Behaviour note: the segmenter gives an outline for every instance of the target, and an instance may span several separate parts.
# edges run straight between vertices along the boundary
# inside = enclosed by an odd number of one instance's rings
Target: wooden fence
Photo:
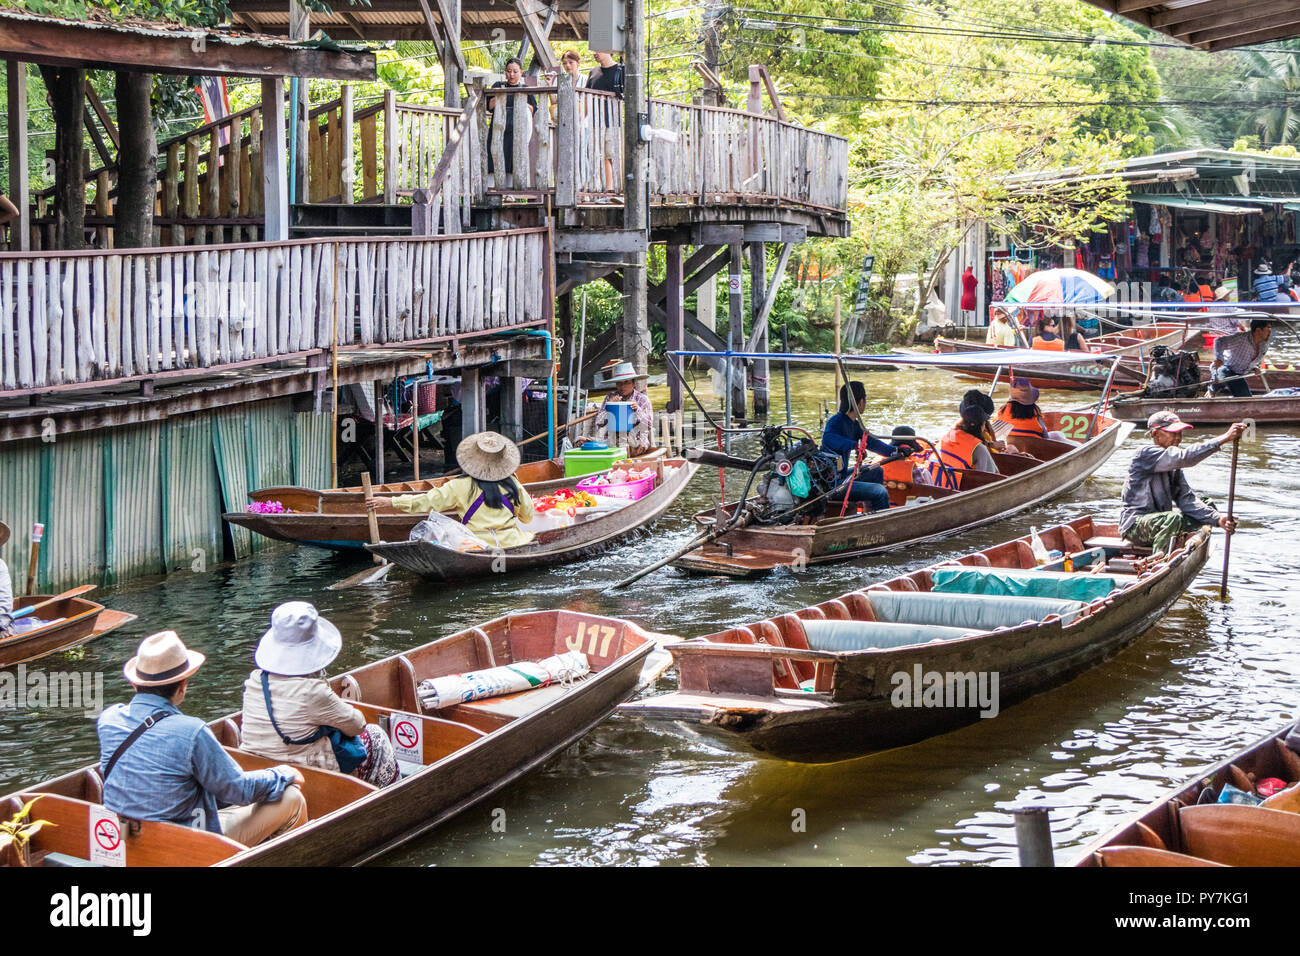
[[[325,240],[85,253],[0,254],[0,395],[19,394],[60,385],[148,378],[176,370],[201,369],[264,361],[333,347],[342,347],[422,342],[544,322],[546,230],[524,229],[459,236]]]

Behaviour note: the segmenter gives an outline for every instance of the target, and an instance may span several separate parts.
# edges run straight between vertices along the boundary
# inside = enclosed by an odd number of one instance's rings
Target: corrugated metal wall
[[[37,588],[46,593],[85,583],[113,583],[140,576],[194,566],[200,549],[206,566],[223,560],[223,510],[243,510],[250,488],[295,483],[317,487],[328,484],[331,415],[294,412],[292,399],[280,399],[148,424],[59,436],[52,442],[33,440],[0,446],[0,517],[14,533],[0,555],[9,565],[17,590],[24,590],[31,525],[35,520],[46,523]],[[269,540],[232,527],[236,558],[271,545]]]

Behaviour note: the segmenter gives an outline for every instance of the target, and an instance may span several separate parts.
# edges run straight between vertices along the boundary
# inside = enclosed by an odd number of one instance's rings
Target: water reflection
[[[1233,543],[1230,602],[1218,601],[1219,543],[1193,589],[1149,632],[1114,659],[1055,691],[960,730],[901,750],[830,766],[799,766],[728,753],[693,739],[615,717],[525,780],[382,861],[387,864],[1007,864],[1015,860],[1011,806],[1037,802],[1051,807],[1059,858],[1183,779],[1293,716],[1298,651],[1292,624],[1299,610],[1295,504],[1300,498],[1300,429],[1261,430],[1255,443],[1242,445],[1236,501],[1243,532]],[[184,573],[131,583],[106,594],[113,606],[141,615],[137,625],[49,663],[51,668],[104,673],[107,700],[122,699],[121,666],[144,634],[170,626],[210,658],[186,701],[186,711],[210,716],[238,708],[253,649],[277,602],[309,598],[347,637],[337,668],[357,666],[504,613],[531,608],[570,607],[628,617],[656,630],[692,636],[829,598],[869,582],[1092,511],[1113,514],[1137,435],[1091,480],[1034,512],[952,538],[798,574],[782,571],[756,583],[684,578],[672,570],[658,571],[624,594],[605,594],[603,587],[690,540],[689,513],[712,505],[718,494],[716,472],[705,468],[657,531],[602,557],[551,570],[448,587],[394,573],[385,584],[343,593],[324,587],[358,569],[355,561],[304,549],[278,550],[203,574]],[[97,756],[92,721],[76,713],[33,713],[0,712],[0,792],[82,765]],[[866,420],[879,433],[905,423],[934,439],[951,424],[959,397],[973,384],[940,370],[864,375],[871,398]],[[810,428],[833,385],[827,372],[796,371],[791,377],[795,411]],[[1195,489],[1226,503],[1229,456],[1221,453],[1189,473]],[[1044,407],[1074,407],[1090,400],[1086,393],[1044,393]],[[773,409],[783,407],[779,369],[773,369]]]

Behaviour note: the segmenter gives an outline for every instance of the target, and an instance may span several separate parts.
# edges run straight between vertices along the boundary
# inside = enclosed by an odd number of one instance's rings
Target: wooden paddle
[[[364,570],[330,586],[330,590],[343,590],[365,584],[375,583],[384,579],[393,568],[392,564],[377,554],[372,557],[377,566]],[[374,501],[374,496],[369,471],[362,474],[362,483],[366,504],[370,543],[378,544],[380,540],[377,515],[369,504]]]
[[[38,610],[47,606],[66,599],[79,596],[95,589],[97,585],[87,584],[73,588],[33,605],[14,610],[11,615],[11,619],[16,619],[34,614]]]
[[[1235,496],[1235,486],[1240,440],[1240,435],[1233,439],[1233,451],[1231,465],[1227,517],[1231,520],[1233,516],[1233,512]],[[1227,585],[1230,548],[1233,532],[1229,531],[1225,538],[1224,551],[1224,560],[1221,583],[1221,601],[1227,601]]]

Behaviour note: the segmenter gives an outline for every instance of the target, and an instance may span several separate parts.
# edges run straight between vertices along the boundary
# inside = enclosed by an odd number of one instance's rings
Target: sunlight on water
[[[967,728],[903,749],[836,765],[802,766],[732,754],[697,740],[614,717],[537,772],[382,861],[389,864],[1010,864],[1015,858],[1011,806],[1049,805],[1060,862],[1080,845],[1207,765],[1294,717],[1300,649],[1293,626],[1300,609],[1297,503],[1300,499],[1300,429],[1265,429],[1241,450],[1236,500],[1243,531],[1233,543],[1230,602],[1218,601],[1222,537],[1189,594],[1121,655],[1064,686]],[[850,589],[1088,512],[1115,515],[1129,457],[1143,439],[1139,431],[1090,481],[1038,510],[966,534],[888,554],[747,583],[687,578],[665,569],[614,597],[601,589],[690,540],[689,515],[717,499],[716,470],[704,469],[657,530],[601,557],[548,571],[451,587],[394,573],[385,584],[343,593],[323,588],[359,568],[356,561],[306,549],[283,549],[203,574],[179,573],[102,592],[111,606],[141,615],[135,626],[88,646],[78,659],[54,658],[48,667],[102,673],[108,702],[124,698],[121,667],[143,635],[170,627],[210,657],[184,708],[207,718],[238,708],[252,653],[274,605],[290,599],[311,599],[346,635],[336,670],[360,665],[511,611],[562,606],[628,617],[658,631],[694,636],[827,599]],[[82,765],[97,756],[92,720],[72,711],[49,714],[0,711],[0,793]],[[959,397],[974,384],[943,371],[901,371],[862,375],[870,394],[867,423],[881,433],[906,423],[933,440],[952,423]],[[791,379],[795,412],[811,430],[833,384],[827,372],[795,371]],[[1189,473],[1195,489],[1226,505],[1229,455],[1224,452]],[[1044,407],[1065,408],[1095,401],[1088,393],[1047,393]],[[780,369],[773,368],[773,412],[783,409]],[[654,389],[655,406],[661,408],[667,389]]]

